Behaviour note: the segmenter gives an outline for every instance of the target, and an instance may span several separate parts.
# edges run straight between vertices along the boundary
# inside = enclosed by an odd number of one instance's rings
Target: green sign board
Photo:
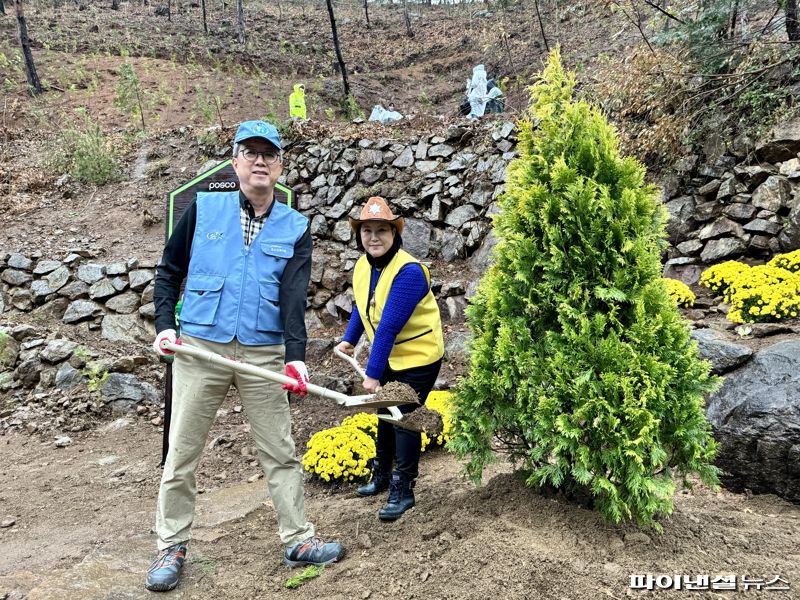
[[[239,184],[230,159],[203,173],[172,191],[167,195],[165,226],[165,239],[168,239],[187,206],[194,200],[198,192],[226,192],[239,190]],[[293,202],[293,191],[289,188],[280,184],[275,185],[275,199],[286,204],[291,207]]]

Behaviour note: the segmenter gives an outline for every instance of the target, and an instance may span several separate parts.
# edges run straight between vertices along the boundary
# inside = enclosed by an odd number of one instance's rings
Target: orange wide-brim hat
[[[404,218],[401,216],[395,216],[392,212],[384,198],[378,196],[374,196],[369,198],[360,213],[358,219],[349,218],[351,226],[354,232],[357,233],[359,226],[366,221],[383,221],[391,223],[397,230],[399,234],[402,234],[404,227]]]

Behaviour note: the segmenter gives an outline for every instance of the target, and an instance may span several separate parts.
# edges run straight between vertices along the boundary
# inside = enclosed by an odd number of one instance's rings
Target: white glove
[[[352,357],[354,350],[354,346],[346,341],[342,341],[337,345],[337,349],[342,352]]]
[[[306,385],[309,381],[308,371],[303,361],[292,361],[285,364],[285,374],[297,380],[297,384],[283,384],[283,389],[284,389],[301,396],[305,396],[307,390]]]
[[[163,349],[160,344],[165,340],[173,344],[179,343],[176,334],[176,330],[172,329],[167,329],[158,333],[153,344],[153,347],[156,353],[163,356],[170,355],[175,355],[174,351]]]

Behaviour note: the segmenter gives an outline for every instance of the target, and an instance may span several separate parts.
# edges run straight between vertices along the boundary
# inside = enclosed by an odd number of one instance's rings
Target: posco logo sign
[[[214,181],[210,183],[209,182],[208,191],[223,190],[235,190],[237,187],[237,182],[233,181]]]

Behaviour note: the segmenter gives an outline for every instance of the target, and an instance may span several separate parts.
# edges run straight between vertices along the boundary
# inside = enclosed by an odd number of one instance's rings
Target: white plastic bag
[[[496,87],[487,92],[487,77],[484,65],[480,64],[473,67],[473,75],[471,79],[467,81],[467,87],[466,91],[471,110],[467,118],[476,119],[485,115],[486,105],[489,101],[503,95],[502,91]]]
[[[402,120],[404,115],[396,111],[391,111],[384,108],[380,105],[375,105],[373,108],[368,120],[371,121],[378,121],[382,123],[385,123]]]

